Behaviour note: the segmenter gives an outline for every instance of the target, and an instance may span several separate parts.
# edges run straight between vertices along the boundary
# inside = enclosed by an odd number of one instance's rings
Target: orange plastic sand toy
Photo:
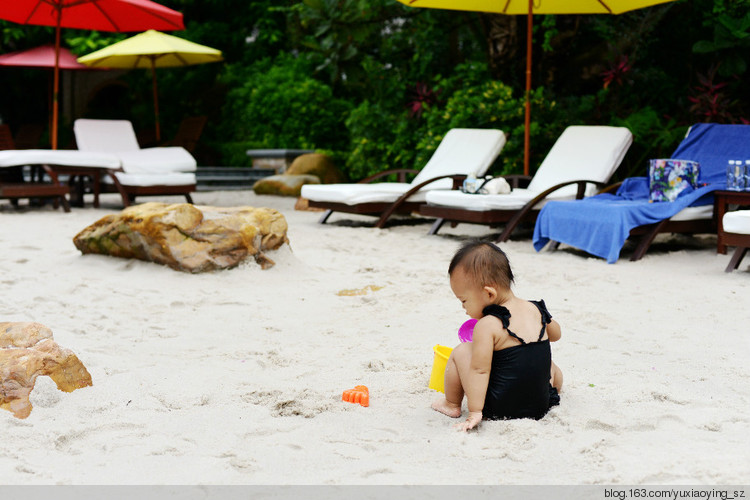
[[[342,401],[353,403],[358,403],[364,407],[369,407],[369,391],[367,387],[363,385],[359,385],[354,387],[354,389],[344,390],[342,397]]]

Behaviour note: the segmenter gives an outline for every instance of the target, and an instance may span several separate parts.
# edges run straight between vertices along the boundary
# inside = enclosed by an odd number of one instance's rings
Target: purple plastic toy
[[[472,340],[474,327],[478,320],[474,319],[469,319],[460,326],[458,333],[458,337],[461,342],[469,342]]]

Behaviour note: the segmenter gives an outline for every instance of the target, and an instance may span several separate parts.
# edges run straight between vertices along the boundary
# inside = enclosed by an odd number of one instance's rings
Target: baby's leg
[[[562,387],[563,379],[563,375],[559,367],[553,362],[551,362],[550,377],[550,384],[557,389],[558,392],[560,392]]]
[[[432,408],[453,418],[457,418],[461,416],[461,408],[464,392],[461,382],[461,375],[467,373],[470,367],[471,359],[471,342],[459,344],[453,351],[447,363],[444,382],[445,392],[445,398],[433,403]]]

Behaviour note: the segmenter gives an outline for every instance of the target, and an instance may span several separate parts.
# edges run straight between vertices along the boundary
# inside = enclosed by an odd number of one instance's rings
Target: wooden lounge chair
[[[121,195],[124,205],[128,206],[139,196],[183,195],[189,203],[192,203],[191,193],[196,191],[196,161],[192,155],[182,147],[158,147],[141,149],[130,121],[124,120],[107,120],[79,119],[74,122],[74,131],[79,151],[106,153],[117,157],[121,164],[120,170],[109,170],[102,180],[102,191],[117,192]]]
[[[400,169],[385,171],[370,177],[356,184],[304,185],[300,195],[309,201],[309,206],[313,208],[322,208],[327,210],[318,222],[325,223],[333,212],[341,212],[375,216],[379,218],[375,226],[382,229],[394,213],[412,213],[424,202],[425,193],[437,189],[450,189],[469,175],[482,176],[496,159],[505,144],[505,135],[502,131],[494,129],[452,129],[445,136],[428,162],[421,170]],[[396,174],[401,182],[372,182],[383,177]],[[405,176],[410,173],[417,173],[416,177],[409,183],[405,183]]]
[[[45,125],[37,123],[21,124],[14,137],[15,149],[35,149],[40,147],[41,139],[45,129]]]
[[[0,124],[0,150],[16,149],[13,137],[9,125],[5,124]]]
[[[750,247],[750,210],[737,210],[739,211],[727,212],[722,219],[722,227],[719,229],[722,233],[722,239],[728,245],[737,247],[724,272],[731,272],[738,268],[742,260]]]
[[[51,182],[34,181],[26,182],[23,176],[23,166],[35,164],[24,161],[20,162],[12,158],[16,152],[14,143],[9,126],[5,124],[0,124],[0,199],[9,199],[13,205],[18,206],[19,199],[54,198],[55,207],[62,205],[65,212],[70,212],[70,205],[67,197],[69,193],[69,187],[62,184],[57,175],[46,163],[41,165],[42,169],[48,176]]]
[[[498,242],[506,241],[521,222],[534,221],[541,208],[548,200],[577,199],[592,195],[607,182],[621,162],[632,142],[632,135],[627,128],[600,126],[571,126],[565,129],[551,149],[533,177],[513,175],[505,177],[513,189],[509,194],[471,194],[458,191],[434,191],[426,194],[426,203],[419,208],[420,214],[437,218],[428,234],[436,234],[446,221],[454,226],[459,223],[469,223],[491,225],[505,224],[504,229],[498,238]]]
[[[175,135],[171,140],[160,145],[163,146],[182,147],[190,153],[194,153],[207,121],[207,116],[196,116],[192,117],[187,117],[182,120]]]
[[[715,218],[712,192],[725,188],[727,159],[750,157],[750,126],[701,123],[690,128],[685,138],[670,157],[677,159],[696,161],[701,165],[697,188],[683,194],[672,202],[649,202],[648,177],[635,177],[604,190],[603,194],[583,200],[548,203],[540,212],[534,231],[534,246],[538,251],[548,245],[550,249],[556,249],[561,242],[606,259],[610,263],[615,263],[626,240],[631,237],[641,237],[630,259],[635,262],[643,257],[656,236],[661,233],[680,233],[685,234],[716,233],[717,227]]]

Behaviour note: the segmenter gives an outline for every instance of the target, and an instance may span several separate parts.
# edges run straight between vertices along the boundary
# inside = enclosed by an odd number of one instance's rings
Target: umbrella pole
[[[55,59],[53,83],[52,121],[51,138],[51,148],[56,151],[57,147],[58,123],[58,103],[59,81],[59,62],[61,19],[61,11],[58,3],[57,6],[57,20],[55,38]]]
[[[530,167],[530,103],[531,80],[532,66],[532,38],[533,0],[529,0],[528,4],[527,25],[527,38],[526,79],[525,102],[525,117],[524,140],[524,175],[529,175]]]
[[[158,100],[157,80],[156,76],[155,59],[153,56],[151,59],[151,64],[153,87],[154,108],[155,112],[155,133],[157,142],[161,142],[160,134],[160,130]]]

